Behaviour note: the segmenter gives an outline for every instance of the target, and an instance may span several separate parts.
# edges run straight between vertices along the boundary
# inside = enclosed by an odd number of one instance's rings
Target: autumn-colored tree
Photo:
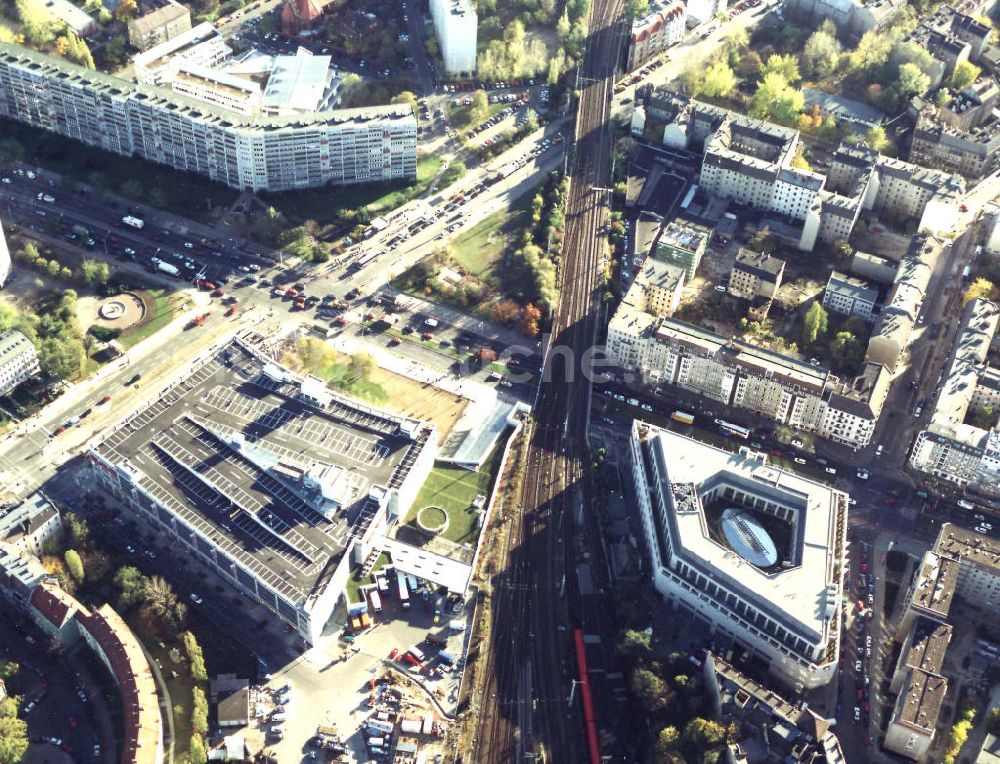
[[[489,311],[491,320],[505,325],[509,325],[517,321],[521,311],[520,307],[514,300],[501,300],[492,304]]]
[[[521,322],[520,326],[521,330],[526,336],[535,337],[539,335],[540,331],[539,323],[542,317],[542,312],[537,307],[529,303],[521,310]]]
[[[114,12],[114,17],[120,21],[126,22],[134,18],[138,12],[138,7],[137,0],[121,0]]]

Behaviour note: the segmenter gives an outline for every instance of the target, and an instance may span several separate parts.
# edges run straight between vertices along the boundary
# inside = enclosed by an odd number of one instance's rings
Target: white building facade
[[[476,70],[478,15],[469,0],[430,0],[430,8],[439,45],[442,54],[445,71],[450,75],[473,74]]]
[[[39,360],[33,343],[20,331],[12,329],[0,334],[0,395],[5,395],[22,383],[26,381],[39,372]]]
[[[713,630],[730,635],[769,665],[770,671],[798,690],[826,685],[835,675],[839,653],[839,625],[846,540],[847,496],[843,492],[766,465],[766,456],[743,449],[735,455],[638,421],[633,422],[629,451],[634,486],[657,591],[668,600],[708,621]],[[761,570],[710,530],[710,513],[723,506],[742,508],[787,524],[795,538],[777,565]]]
[[[283,116],[248,116],[182,96],[162,88],[138,85],[11,44],[0,44],[0,115],[124,156],[136,156],[188,172],[199,174],[238,190],[279,191],[335,185],[398,180],[416,177],[417,124],[411,108],[404,104]]]

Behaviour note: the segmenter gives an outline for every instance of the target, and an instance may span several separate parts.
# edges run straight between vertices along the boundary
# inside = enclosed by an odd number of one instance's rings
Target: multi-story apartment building
[[[635,373],[640,382],[653,386],[678,386],[724,404],[751,411],[781,423],[858,449],[868,446],[887,394],[891,376],[882,365],[866,363],[863,373],[853,380],[841,380],[826,370],[671,318],[659,318],[623,303],[609,322],[607,351],[611,359],[622,368]]]
[[[656,259],[679,266],[683,269],[685,278],[689,281],[693,280],[702,257],[707,247],[710,232],[699,226],[681,222],[671,222],[662,229],[652,251],[652,256]]]
[[[770,671],[798,690],[825,685],[835,676],[839,651],[848,500],[847,495],[828,486],[768,465],[767,455],[742,448],[736,455],[637,420],[633,423],[629,447],[632,477],[656,589],[663,597],[707,620],[713,629],[729,634],[769,666]],[[757,554],[769,545],[773,555]]]
[[[478,17],[475,9],[469,0],[430,0],[430,9],[445,69],[448,74],[473,74],[476,70]]]
[[[737,252],[734,264],[730,272],[727,290],[731,295],[745,299],[752,300],[759,298],[772,299],[779,290],[784,272],[785,261],[766,253],[758,253],[741,247]]]
[[[967,178],[978,178],[993,172],[1000,164],[1000,118],[994,116],[1000,91],[995,79],[984,76],[953,96],[943,105],[927,104],[918,98],[914,99],[915,124],[909,154],[910,160],[919,164],[958,173]]]
[[[161,698],[146,654],[139,641],[120,615],[107,605],[91,610],[62,589],[55,577],[45,571],[40,562],[29,553],[0,541],[0,601],[11,610],[18,610],[31,619],[49,638],[58,639],[62,649],[81,642],[91,649],[98,660],[107,670],[120,695],[119,701],[123,709],[117,760],[123,764],[161,764],[164,760],[163,721],[160,709]]]
[[[908,592],[907,605],[897,631],[905,634],[902,649],[890,683],[890,691],[898,695],[883,744],[886,749],[917,761],[925,761],[933,743],[948,685],[943,669],[946,654],[952,635],[952,626],[947,623],[955,598],[960,597],[971,603],[987,618],[995,620],[1000,609],[1000,542],[978,533],[947,523],[941,527],[933,548],[925,553]]]
[[[827,310],[849,316],[854,315],[859,316],[870,322],[875,318],[874,311],[878,301],[878,290],[873,288],[864,281],[833,270],[828,280],[823,296],[822,304]]]
[[[967,61],[978,62],[989,45],[992,34],[991,27],[960,11],[955,6],[942,6],[933,13],[923,17],[919,25],[907,34],[893,49],[890,61],[896,64],[903,63],[908,60],[907,49],[918,48],[926,51],[931,55],[930,67],[925,67],[931,79],[930,87],[935,88],[952,75],[957,65]]]
[[[965,185],[960,176],[929,169],[885,157],[862,147],[842,146],[834,153],[827,176],[791,167],[799,143],[799,131],[750,118],[692,100],[667,89],[646,87],[638,91],[632,127],[633,133],[644,131],[650,119],[664,123],[662,144],[704,154],[698,184],[705,192],[756,208],[773,221],[772,230],[782,229],[782,238],[803,250],[811,251],[817,241],[830,243],[839,240],[848,240],[862,210],[873,209],[895,217],[916,219],[918,229],[933,232],[949,230],[954,223]]]
[[[686,5],[678,0],[664,0],[650,5],[649,11],[646,16],[633,20],[631,32],[626,70],[631,71],[640,67],[682,40],[686,29],[687,15]]]
[[[899,262],[893,282],[890,286],[883,308],[875,324],[866,354],[867,361],[883,364],[894,373],[906,349],[921,310],[923,301],[933,270],[941,251],[941,243],[924,234],[913,237],[906,255]]]
[[[173,552],[210,570],[216,577],[290,626],[309,644],[314,644],[343,596],[350,571],[384,549],[386,531],[407,511],[432,468],[438,444],[434,425],[373,409],[331,392],[320,379],[299,376],[278,365],[261,346],[237,338],[195,366],[180,382],[105,434],[87,454],[97,486],[115,496],[140,523],[164,536]]]
[[[1000,497],[1000,432],[995,416],[991,427],[981,427],[966,421],[975,400],[983,404],[995,399],[993,389],[997,372],[986,364],[990,347],[1000,325],[1000,308],[993,302],[977,299],[969,302],[965,309],[948,364],[944,371],[930,424],[917,437],[910,456],[910,464],[913,469],[990,497]],[[985,379],[984,389],[979,393],[981,379]]]
[[[0,224],[0,289],[4,286],[10,274],[11,268],[11,258],[5,234],[1,222]]]
[[[60,513],[42,492],[36,492],[21,500],[0,501],[0,541],[37,557],[41,557],[47,546],[58,539],[63,527]]]
[[[162,88],[138,85],[15,45],[0,44],[0,115],[92,145],[123,156],[135,156],[201,175],[237,189],[282,191],[336,184],[375,182],[416,177],[416,118],[407,104],[270,117],[261,115],[247,116],[183,96]]]
[[[727,727],[731,722],[737,725],[736,739],[729,743],[725,761],[752,761],[752,752],[767,751],[769,761],[798,762],[813,764],[843,764],[846,760],[833,727],[822,717],[803,703],[789,701],[771,688],[749,678],[718,656],[707,651],[702,669],[703,684],[714,711],[714,718]]]
[[[132,64],[135,78],[140,84],[168,86],[174,79],[181,68],[185,66],[193,66],[212,69],[218,66],[228,59],[232,52],[221,33],[209,22],[204,22],[184,32],[144,51],[133,57]]]
[[[675,264],[658,260],[650,256],[644,262],[622,300],[623,304],[629,305],[638,310],[656,316],[671,316],[678,309],[685,281],[685,272],[683,268]]]
[[[831,20],[842,34],[851,39],[859,39],[865,32],[886,30],[906,3],[899,0],[784,0],[783,7],[790,21],[804,24],[808,27],[817,27],[826,19]]]
[[[187,8],[174,0],[157,1],[156,6],[131,20],[128,24],[129,41],[133,48],[144,51],[181,34],[191,28],[191,13]]]
[[[39,362],[37,353],[33,344],[23,333],[17,330],[11,329],[0,334],[0,395],[5,395],[22,383],[26,381],[39,372]]]

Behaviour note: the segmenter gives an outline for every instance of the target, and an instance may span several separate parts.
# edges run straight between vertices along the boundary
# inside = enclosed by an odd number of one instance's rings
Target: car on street
[[[855,706],[854,709],[854,720],[856,721],[860,721],[861,717],[861,710],[859,706]]]
[[[189,596],[190,600],[196,604],[199,605],[203,604],[203,599],[197,594],[192,592]]]

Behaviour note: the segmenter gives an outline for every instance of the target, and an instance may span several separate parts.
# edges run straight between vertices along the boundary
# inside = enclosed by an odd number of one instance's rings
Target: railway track
[[[551,346],[568,347],[569,359],[553,354],[546,366],[546,378],[541,385],[526,451],[521,504],[511,514],[493,592],[493,628],[485,665],[484,686],[473,757],[476,764],[513,764],[544,755],[547,762],[580,762],[590,760],[578,712],[567,706],[573,662],[572,627],[605,634],[613,627],[612,602],[591,612],[594,602],[584,602],[575,585],[578,541],[590,547],[600,529],[588,512],[573,513],[577,507],[589,508],[585,469],[590,460],[587,435],[591,383],[581,373],[581,359],[594,342],[600,301],[600,274],[604,243],[600,234],[607,219],[611,177],[610,102],[622,31],[623,0],[613,0],[592,6],[588,43],[579,77],[581,87],[567,201],[559,302],[554,311]]]

